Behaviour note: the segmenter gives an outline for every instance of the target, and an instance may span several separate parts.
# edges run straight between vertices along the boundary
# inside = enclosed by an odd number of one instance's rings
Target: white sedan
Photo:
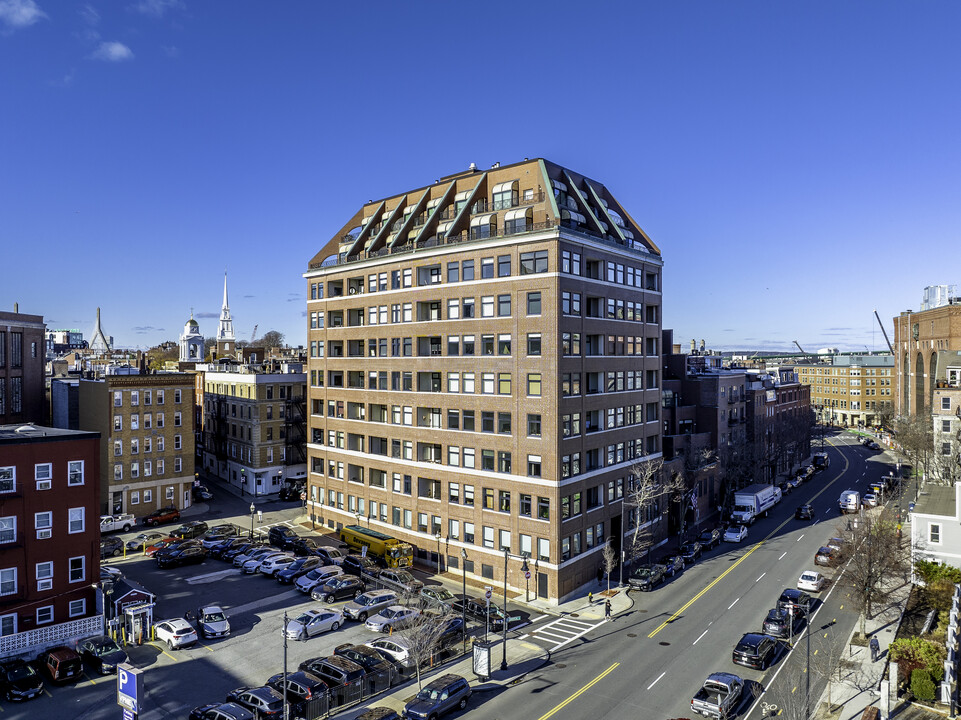
[[[816,571],[811,570],[803,572],[798,580],[797,585],[799,590],[814,592],[819,592],[827,582],[826,578],[820,573]]]
[[[325,610],[308,610],[292,620],[288,621],[286,629],[286,635],[289,639],[306,640],[310,637],[328,631],[336,631],[343,623],[343,615],[340,611],[324,609]]]
[[[398,605],[392,605],[382,611],[378,614],[368,619],[365,624],[367,629],[382,632],[388,633],[395,629],[400,629],[413,623],[420,614],[420,610]]]
[[[878,499],[876,495],[871,493],[867,493],[862,498],[862,502],[865,506],[876,507],[878,504]]]
[[[741,525],[739,526],[733,526],[727,529],[724,534],[723,539],[726,542],[733,542],[740,543],[747,537],[748,531],[746,526]]]
[[[154,630],[155,638],[161,642],[165,642],[170,650],[178,649],[198,642],[198,636],[196,631],[192,625],[182,618],[165,620],[154,625]]]
[[[387,637],[377,639],[365,644],[367,646],[375,649],[383,656],[393,662],[404,665],[409,665],[411,659],[409,646],[403,639],[395,637]]]
[[[276,550],[275,552],[263,555],[255,556],[243,563],[242,568],[242,572],[246,574],[252,574],[258,572],[261,568],[263,563],[276,557],[289,557],[287,554]]]

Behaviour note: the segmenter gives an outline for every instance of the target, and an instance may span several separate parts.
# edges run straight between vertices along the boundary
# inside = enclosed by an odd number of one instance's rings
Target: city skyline
[[[954,241],[959,219],[959,102],[948,72],[961,59],[951,37],[961,9],[947,1],[908,7],[900,3],[671,5],[614,3],[606,12],[558,2],[550,10],[495,3],[484,12],[432,1],[419,14],[385,2],[368,8],[149,0],[75,5],[44,0],[10,0],[0,5],[0,63],[18,71],[0,75],[0,87],[12,110],[0,117],[5,159],[3,247],[11,266],[68,267],[67,279],[43,284],[33,272],[11,277],[0,300],[4,309],[44,315],[48,328],[78,328],[91,338],[98,305],[105,331],[121,347],[148,347],[178,337],[192,309],[205,337],[215,335],[226,267],[237,340],[277,329],[293,346],[306,342],[306,263],[374,192],[381,198],[462,170],[542,156],[604,182],[661,249],[665,260],[663,324],[685,348],[692,337],[716,349],[807,350],[887,350],[873,313],[876,307],[890,336],[897,313],[919,307],[924,286],[958,283],[958,265],[935,262]],[[531,42],[504,29],[529,27]]]

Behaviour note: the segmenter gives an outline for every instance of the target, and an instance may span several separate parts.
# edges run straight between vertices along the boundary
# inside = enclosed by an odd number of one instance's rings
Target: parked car
[[[205,502],[213,499],[213,495],[205,485],[193,485],[191,491],[193,500],[196,502]]]
[[[255,715],[249,710],[236,703],[229,702],[225,703],[206,704],[195,708],[189,714],[189,720],[255,720]]]
[[[691,711],[712,718],[727,718],[734,715],[738,706],[741,701],[745,683],[742,678],[730,673],[717,672],[709,675],[691,701]]]
[[[164,545],[158,549],[152,554],[155,559],[159,559],[180,548],[187,547],[193,547],[202,548],[202,544],[197,540],[187,540],[176,538],[171,538],[167,541],[164,541]]]
[[[873,441],[869,441],[866,445],[870,450],[879,451],[882,449],[880,445],[877,442]]]
[[[369,673],[385,673],[390,670],[390,666],[381,653],[367,645],[353,645],[349,643],[345,643],[334,648],[334,656],[338,657],[342,657],[352,661],[363,667]]]
[[[381,706],[377,706],[369,709],[356,717],[355,720],[402,720],[401,715],[395,710],[391,708]]]
[[[375,650],[381,654],[381,656],[389,662],[405,668],[411,666],[411,656],[410,647],[406,640],[398,636],[391,636],[379,638],[367,643],[366,646]]]
[[[409,571],[402,569],[393,569],[389,568],[380,571],[377,576],[378,582],[383,584],[392,589],[395,589],[412,596],[417,595],[424,586],[423,582],[415,578]]]
[[[810,592],[819,592],[827,582],[826,578],[821,573],[811,570],[802,572],[797,582],[798,589]]]
[[[356,599],[366,591],[366,584],[359,578],[355,576],[342,574],[331,578],[321,585],[315,586],[311,593],[312,599],[329,603],[344,599]]]
[[[349,685],[356,686],[367,678],[368,672],[359,664],[346,658],[334,655],[329,657],[313,658],[303,662],[298,666],[299,670],[309,672],[320,678],[331,688],[337,688]]]
[[[712,549],[720,544],[722,535],[720,529],[709,529],[703,531],[699,536],[698,541],[703,549]]]
[[[286,482],[280,490],[278,496],[281,501],[302,500],[301,494],[305,492],[305,483],[302,481]]]
[[[812,505],[808,504],[803,504],[796,509],[795,514],[795,519],[802,520],[810,520],[814,518],[814,510]]]
[[[240,537],[226,538],[211,547],[209,551],[209,556],[221,559],[226,559],[226,553],[234,549],[247,545],[249,542],[246,538]]]
[[[288,548],[289,544],[298,538],[297,533],[290,527],[283,525],[276,525],[269,528],[268,533],[268,543],[284,551]]]
[[[829,566],[833,566],[837,563],[839,552],[834,548],[827,546],[822,546],[817,552],[814,558],[815,565]]]
[[[803,624],[803,617],[800,615],[793,615],[783,608],[772,608],[768,613],[762,624],[762,633],[779,638],[787,638],[797,634],[800,628]]]
[[[862,496],[862,502],[865,506],[872,507],[876,507],[878,504],[878,497],[873,493],[868,493]]]
[[[282,568],[275,573],[276,580],[282,583],[291,583],[315,569],[320,567],[323,561],[317,557],[304,556],[295,558],[293,562]]]
[[[142,532],[126,543],[126,549],[133,551],[141,551],[166,537],[163,533],[155,532]]]
[[[78,650],[83,661],[102,675],[116,673],[118,664],[127,662],[128,658],[126,654],[113,639],[107,636],[96,636],[82,641],[78,646]]]
[[[119,556],[124,552],[124,544],[121,538],[114,536],[109,536],[101,538],[100,545],[100,555],[101,559]]]
[[[302,671],[296,671],[287,674],[285,683],[284,673],[279,673],[269,678],[266,684],[286,695],[288,701],[301,707],[308,701],[327,692],[327,685],[322,679],[311,673]]]
[[[832,548],[839,552],[839,553],[843,551],[845,543],[844,538],[834,537],[827,542],[827,546]]]
[[[661,563],[665,569],[665,574],[670,577],[680,574],[685,568],[686,564],[682,556],[678,555],[674,555],[663,559]]]
[[[763,671],[771,665],[777,653],[778,644],[776,639],[767,635],[755,633],[746,633],[736,645],[732,654],[732,661],[736,664],[759,669]]]
[[[628,578],[628,582],[631,587],[644,591],[650,591],[663,582],[666,574],[666,569],[663,565],[653,564],[646,564],[638,567],[633,570]]]
[[[172,506],[167,506],[154,511],[150,513],[142,519],[143,525],[155,526],[164,523],[176,522],[180,520],[180,513],[178,509]]]
[[[725,542],[731,542],[740,543],[747,537],[748,531],[747,527],[742,525],[729,527],[725,532],[723,538]]]
[[[225,523],[213,527],[207,530],[200,538],[202,543],[208,550],[228,539],[236,538],[241,534],[241,529],[237,526],[231,523]]]
[[[812,597],[799,589],[787,588],[781,594],[777,602],[777,608],[788,609],[793,608],[795,616],[804,616],[812,609]]]
[[[241,567],[249,560],[280,552],[276,547],[253,542],[247,550],[234,556],[232,564],[236,567]]]
[[[680,557],[684,560],[685,564],[693,564],[702,554],[701,544],[695,541],[683,544],[680,549]]]
[[[436,643],[437,647],[443,650],[463,640],[465,626],[462,617],[454,615],[450,615],[442,620],[442,624],[438,627],[436,637]]]
[[[158,552],[180,541],[175,538],[165,536],[147,547],[143,553],[148,557],[155,557]]]
[[[398,601],[398,596],[396,592],[389,590],[371,590],[358,596],[352,601],[346,604],[343,609],[344,615],[351,619],[366,623],[368,617],[375,615]]]
[[[277,557],[281,557],[292,558],[292,556],[276,550],[276,548],[272,548],[266,552],[256,552],[252,554],[250,558],[243,563],[241,567],[243,573],[248,574],[252,574],[258,572],[264,563]]]
[[[310,556],[315,555],[319,544],[317,540],[310,537],[299,536],[291,539],[287,544],[286,549],[293,551],[295,555],[302,556]]]
[[[192,539],[200,537],[208,531],[208,526],[206,522],[200,521],[188,521],[170,533],[172,537],[184,539]]]
[[[265,576],[272,577],[279,571],[295,562],[296,558],[291,554],[282,554],[266,558],[259,567],[259,572]]]
[[[225,613],[221,607],[216,605],[208,605],[199,608],[196,615],[197,629],[200,636],[204,638],[225,637],[230,634],[230,626],[229,621]]]
[[[318,546],[313,552],[313,554],[324,559],[326,565],[341,565],[345,556],[339,549],[327,546]]]
[[[432,681],[422,689],[405,705],[404,716],[410,720],[433,720],[456,709],[465,710],[472,692],[468,680],[456,674],[446,674]]]
[[[252,712],[257,720],[261,720],[273,718],[282,718],[284,714],[283,697],[280,692],[268,686],[259,687],[240,687],[227,694],[226,699],[228,703],[234,703]]]
[[[423,604],[446,611],[450,609],[452,604],[457,599],[450,591],[441,586],[426,586],[421,588],[420,595]]]
[[[311,593],[316,589],[322,587],[327,583],[341,577],[349,577],[353,578],[355,576],[344,576],[342,570],[339,566],[322,564],[296,579],[295,583],[295,587],[302,592]],[[323,564],[323,559],[315,556],[313,559]],[[320,596],[313,599],[322,599]],[[359,581],[359,577],[354,579]]]
[[[368,556],[351,554],[344,557],[340,565],[345,573],[360,576],[366,575],[375,577],[378,573],[378,567],[376,562]]]
[[[316,635],[329,631],[336,631],[343,623],[344,619],[342,613],[334,610],[324,609],[322,610],[309,610],[288,621],[285,631],[286,636],[290,639],[300,640],[304,641]]]
[[[44,686],[41,676],[32,665],[21,659],[13,659],[0,662],[0,691],[8,701],[22,701],[37,697],[43,692]]]
[[[495,632],[502,630],[506,617],[505,613],[493,602],[489,603],[477,598],[467,596],[454,602],[451,606],[452,611],[456,613],[463,613],[489,625],[490,629]]]
[[[786,480],[786,485],[790,490],[797,489],[801,484],[803,480],[801,476],[796,475]]]
[[[365,624],[365,628],[378,632],[390,633],[394,629],[402,629],[415,623],[421,613],[419,609],[398,605],[391,605],[372,617],[369,617]]]
[[[159,622],[154,625],[154,633],[157,640],[167,644],[168,649],[174,650],[189,646],[198,642],[198,635],[194,628],[185,620],[181,618],[176,618]]]
[[[62,683],[77,680],[81,677],[83,670],[83,664],[80,655],[72,649],[64,646],[58,646],[46,650],[40,653],[37,659],[37,664],[54,683]]]
[[[236,561],[239,556],[248,556],[259,549],[270,547],[256,541],[250,541],[249,539],[244,543],[230,548],[224,551],[223,555],[223,559],[238,567],[240,566]],[[276,548],[268,548],[273,551]]]
[[[158,568],[164,568],[180,566],[190,564],[202,563],[206,558],[206,550],[200,545],[194,545],[184,544],[162,553],[156,557]]]

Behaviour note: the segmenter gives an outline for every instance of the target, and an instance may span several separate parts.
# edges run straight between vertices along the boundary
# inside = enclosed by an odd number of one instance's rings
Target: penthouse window
[[[511,208],[516,206],[519,200],[518,185],[518,181],[515,180],[497,184],[493,189],[492,194],[493,201],[492,206],[492,210],[498,210]]]
[[[533,228],[533,208],[520,208],[509,211],[505,215],[505,234],[512,234],[525,232]],[[526,274],[523,268],[522,264],[521,274]],[[540,272],[547,272],[545,270]]]
[[[491,214],[479,215],[471,219],[470,228],[470,237],[473,239],[481,239],[490,237],[496,235],[496,213],[489,213]]]
[[[528,274],[545,273],[548,271],[548,253],[546,250],[534,252],[524,253],[520,254],[521,270],[522,275]]]

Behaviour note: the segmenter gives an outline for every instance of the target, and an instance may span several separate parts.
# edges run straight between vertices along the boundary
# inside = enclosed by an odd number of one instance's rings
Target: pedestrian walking
[[[604,570],[602,566],[599,566],[597,570],[596,576],[597,578],[597,582],[599,585],[602,584],[604,575]]]
[[[608,598],[605,602],[605,619],[610,621],[611,617],[611,603]]]
[[[589,604],[593,604],[593,595],[592,591],[589,591],[588,596],[588,598]]]
[[[870,646],[872,657],[872,662],[877,662],[880,656],[880,647],[879,642],[877,636],[873,636],[870,642]]]

